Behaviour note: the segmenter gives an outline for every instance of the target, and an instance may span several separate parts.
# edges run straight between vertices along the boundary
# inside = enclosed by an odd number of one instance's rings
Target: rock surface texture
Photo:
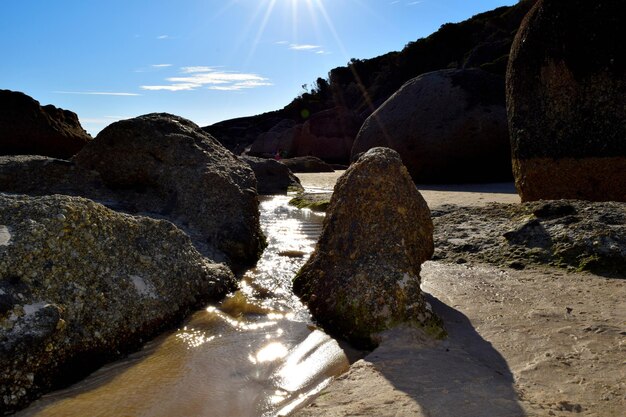
[[[78,167],[97,171],[107,187],[118,193],[123,199],[123,208],[128,211],[154,214],[168,218],[188,232],[198,246],[207,245],[212,259],[219,259],[219,254],[211,251],[212,247],[225,254],[233,265],[249,265],[255,263],[263,248],[264,239],[260,229],[255,177],[251,168],[193,123],[180,117],[167,114],[151,114],[117,122],[107,127],[73,159]]]
[[[432,212],[435,229],[435,252],[433,259],[453,261],[460,264],[470,262],[484,262],[523,270],[527,266],[549,265],[578,270],[587,270],[610,276],[626,277],[626,204],[618,202],[594,202],[570,200],[529,202],[520,205],[492,204],[485,207],[462,207],[450,205],[441,206]]]
[[[0,156],[0,192],[4,192],[33,195],[41,195],[58,194],[82,196],[92,199],[109,199],[111,192],[107,190],[98,173],[94,171],[79,168],[71,161],[35,155],[19,155],[15,156]]]
[[[80,125],[77,115],[70,111],[57,108],[51,105],[41,106],[37,101],[22,93],[8,90],[0,90],[0,155],[41,155],[59,158],[70,158],[86,145],[92,138]]]
[[[294,279],[294,290],[308,305],[315,319],[330,332],[358,344],[376,344],[376,334],[403,321],[425,326],[435,325],[436,320],[423,299],[420,290],[420,267],[433,253],[433,228],[428,207],[414,185],[398,154],[388,148],[375,148],[366,153],[339,178],[324,222],[323,229],[314,253]]]
[[[511,159],[505,106],[504,79],[500,76],[478,69],[442,70],[421,75],[407,82],[366,120],[358,134],[352,149],[352,158],[356,159],[362,153],[375,146],[385,146],[397,151],[416,183],[476,182],[508,180],[511,176]]]
[[[253,170],[257,180],[257,190],[259,194],[267,195],[270,194],[285,194],[288,190],[297,191],[302,191],[303,189],[298,178],[293,174],[287,166],[273,159],[265,159],[248,156],[242,156],[241,159],[249,165]]]
[[[626,17],[626,9],[621,1],[572,1],[540,0],[523,21],[512,48],[507,77],[507,102],[515,180],[517,188],[523,201],[564,198],[603,201],[611,200],[626,201],[626,49],[623,41],[626,37],[626,29],[623,22]]]
[[[7,412],[24,405],[47,389],[85,375],[99,365],[130,349],[136,349],[144,338],[151,336],[203,302],[220,298],[235,285],[235,278],[225,266],[211,263],[198,253],[187,236],[169,222],[116,213],[92,201],[76,197],[61,196],[31,197],[0,194],[0,413]]]

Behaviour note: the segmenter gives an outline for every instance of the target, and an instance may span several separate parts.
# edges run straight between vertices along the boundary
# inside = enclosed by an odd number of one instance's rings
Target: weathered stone
[[[211,263],[195,250],[189,238],[170,222],[116,213],[92,201],[76,197],[60,196],[31,197],[0,194],[0,263],[0,402],[0,412],[4,413],[20,407],[47,390],[85,375],[104,362],[139,346],[143,339],[184,317],[191,309],[209,300],[219,299],[236,285],[235,278],[225,266]]]
[[[99,172],[105,184],[123,198],[123,208],[128,211],[164,216],[187,231],[201,249],[203,243],[224,253],[234,265],[249,265],[255,263],[263,248],[264,239],[260,229],[255,177],[250,167],[224,148],[213,138],[193,123],[180,117],[167,114],[151,114],[114,123],[106,128],[73,159],[79,167]],[[210,252],[212,258],[219,259],[219,254]]]
[[[293,172],[298,173],[325,172],[334,172],[333,168],[328,164],[322,160],[316,157],[312,156],[300,156],[302,157],[287,158],[279,160]]]
[[[352,149],[352,158],[356,159],[362,153],[375,146],[384,146],[397,150],[416,183],[480,182],[508,180],[511,176],[511,159],[505,107],[504,78],[478,69],[442,70],[421,75],[406,83],[365,121],[358,134]]]
[[[0,156],[0,191],[4,192],[33,195],[61,194],[83,196],[92,199],[106,198],[108,193],[98,173],[94,171],[78,168],[74,162],[42,156],[30,155],[28,156]]]
[[[589,270],[599,274],[626,277],[626,204],[618,202],[595,202],[571,200],[531,201],[521,204],[491,204],[484,207],[464,207],[445,205],[432,212],[435,229],[435,259],[459,263],[459,259],[475,262],[485,262],[519,269],[528,266],[549,265],[580,270]]]
[[[288,167],[273,159],[265,159],[248,156],[243,156],[240,158],[251,167],[257,179],[257,190],[259,194],[267,195],[270,194],[285,194],[288,190],[295,191],[302,191],[303,189],[298,178],[290,171]]]
[[[8,90],[0,90],[0,155],[42,155],[60,158],[69,158],[75,154],[93,138],[81,127],[77,115],[70,111],[57,108],[51,105],[40,106],[39,102],[22,93]]]
[[[626,50],[624,46],[626,9],[621,1],[590,1],[576,0],[570,1],[540,0],[523,21],[513,45],[507,75],[507,102],[515,182],[522,201],[569,198],[602,201],[611,200],[626,201]]]
[[[388,148],[374,148],[366,153],[339,178],[324,222],[323,229],[314,253],[294,279],[294,290],[308,305],[315,319],[330,332],[359,344],[374,344],[377,333],[402,321],[427,326],[434,323],[434,317],[422,297],[420,289],[420,265],[433,254],[433,228],[428,207],[413,183],[398,154]]]

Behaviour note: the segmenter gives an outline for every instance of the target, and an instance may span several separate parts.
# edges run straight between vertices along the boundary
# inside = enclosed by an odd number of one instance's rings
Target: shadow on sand
[[[405,393],[418,404],[425,416],[450,417],[519,417],[525,415],[513,386],[514,382],[512,374],[505,360],[493,346],[479,335],[465,315],[435,298],[426,294],[427,298],[434,310],[443,320],[449,335],[444,341],[433,341],[424,335],[421,331],[404,328],[392,329],[391,333],[385,334],[381,346],[366,358],[396,389]]]

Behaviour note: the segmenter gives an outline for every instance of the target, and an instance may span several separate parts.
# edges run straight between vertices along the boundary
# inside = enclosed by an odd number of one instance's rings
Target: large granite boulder
[[[241,266],[255,263],[263,249],[264,238],[260,229],[255,176],[250,167],[222,146],[212,137],[188,120],[168,114],[150,114],[132,119],[117,122],[107,127],[72,160],[81,168],[97,171],[106,185],[121,196],[125,210],[166,217],[189,233],[200,248],[214,259],[221,260],[218,253],[210,251],[212,247],[227,255],[232,265]]]
[[[68,158],[74,155],[88,143],[92,138],[80,125],[77,115],[70,111],[57,108],[51,105],[40,106],[39,102],[22,93],[8,90],[0,90],[0,155],[17,155],[21,154],[42,155],[60,158]]]
[[[507,77],[507,102],[515,181],[522,201],[565,198],[601,201],[611,200],[626,201],[626,50],[625,46],[626,28],[623,23],[626,18],[626,8],[622,1],[610,0],[587,1],[581,0],[564,1],[540,0],[523,21],[512,48]]]
[[[342,163],[348,163],[350,159],[350,154],[354,141],[363,121],[356,113],[343,107],[336,107],[313,114],[302,126],[301,129],[294,131],[292,156],[305,156],[309,155],[317,157],[327,162]]]
[[[416,183],[480,182],[507,180],[511,178],[511,159],[505,107],[504,78],[479,69],[437,71],[421,75],[406,83],[365,121],[358,134],[352,149],[352,158],[356,159],[362,153],[375,146],[385,146],[397,151]]]
[[[428,207],[412,181],[398,154],[388,148],[374,148],[366,153],[340,177],[335,187],[317,246],[311,257],[298,273],[293,282],[294,291],[309,307],[315,319],[329,332],[358,344],[375,345],[377,333],[401,322],[407,322],[430,327],[437,322],[422,297],[420,289],[420,265],[433,255],[433,227]]]
[[[322,160],[316,157],[312,156],[300,156],[302,157],[297,157],[281,159],[280,162],[287,166],[292,172],[297,173],[309,173],[330,172],[334,172],[334,168]]]
[[[209,300],[219,299],[234,287],[236,280],[230,271],[222,265],[210,263],[195,250],[189,238],[170,222],[116,213],[92,201],[76,197],[60,196],[32,197],[0,194],[0,414],[19,408],[48,389],[70,382],[92,371],[104,362],[139,346],[142,340],[183,318],[191,309]]]
[[[239,157],[252,168],[257,179],[257,190],[260,195],[280,194],[284,194],[288,191],[304,191],[300,181],[290,170],[287,166],[273,159],[265,159],[248,156]]]

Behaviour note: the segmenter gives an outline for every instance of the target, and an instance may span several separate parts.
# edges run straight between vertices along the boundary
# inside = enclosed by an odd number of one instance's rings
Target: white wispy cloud
[[[318,45],[304,44],[293,44],[293,43],[289,45],[289,49],[294,50],[308,50],[308,51],[321,49],[322,47]]]
[[[190,91],[205,87],[206,89],[225,91],[233,91],[273,85],[268,79],[257,74],[217,70],[215,67],[199,66],[191,66],[189,67],[181,67],[180,72],[185,76],[170,77],[165,79],[168,84],[152,85],[144,85],[140,86],[141,89],[149,91]]]
[[[323,49],[321,45],[310,44],[306,44],[290,43],[286,41],[280,41],[275,43],[278,45],[285,45],[289,49],[295,51],[301,51],[314,53],[320,55],[326,55],[331,54]]]
[[[412,5],[416,5],[420,4],[424,2],[424,0],[418,0],[416,1],[412,1],[408,3],[407,4],[407,5],[412,6]]]
[[[112,96],[139,96],[142,95],[137,93],[119,92],[104,92],[84,91],[54,91],[54,93],[63,94],[91,95]]]
[[[181,72],[186,74],[199,73],[208,72],[212,71],[217,67],[199,66],[188,66],[186,67],[181,67]]]
[[[169,37],[169,35],[163,34],[165,35],[160,35],[155,38],[161,40],[165,39],[168,39]]]
[[[151,67],[156,68],[163,68],[170,67],[173,65],[171,64],[155,64],[151,65]]]

